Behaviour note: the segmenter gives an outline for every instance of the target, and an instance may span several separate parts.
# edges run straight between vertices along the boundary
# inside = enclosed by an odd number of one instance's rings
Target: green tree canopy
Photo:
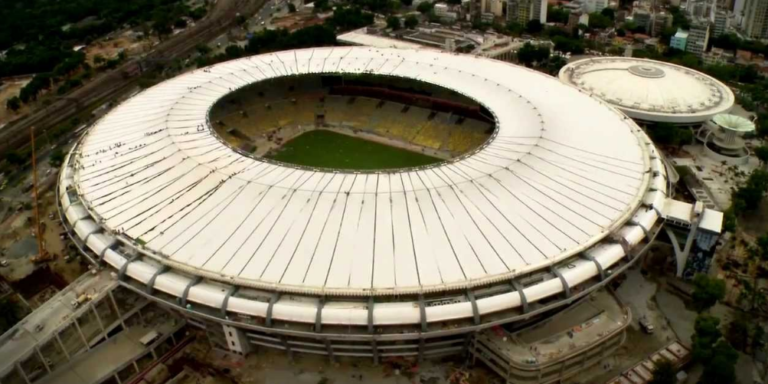
[[[11,328],[22,319],[20,317],[21,309],[17,303],[6,298],[0,300],[0,334],[4,333]]]
[[[540,33],[543,29],[543,27],[542,23],[538,20],[533,19],[527,22],[526,26],[526,30],[527,32],[532,34],[536,34]]]
[[[610,18],[608,19],[614,20],[615,18],[615,11],[611,8],[605,8],[599,13],[604,16]]]
[[[705,274],[697,274],[694,278],[693,282],[694,286],[694,290],[692,296],[694,309],[700,313],[714,306],[718,301],[723,299],[725,295],[725,281],[721,279],[710,277]]]
[[[417,7],[417,11],[418,11],[423,14],[426,14],[430,12],[434,7],[433,3],[430,2],[425,0],[425,1],[420,2]]]
[[[611,18],[600,13],[597,12],[589,14],[589,27],[595,29],[605,29],[613,26],[613,21]]]
[[[413,29],[417,26],[419,22],[418,18],[413,15],[408,15],[410,16],[407,16],[404,22],[404,26],[409,29]]]
[[[664,359],[663,360],[656,362],[656,367],[653,373],[653,378],[647,384],[677,384],[677,380],[676,375],[677,371],[673,363],[668,360]]]
[[[21,106],[21,102],[18,96],[16,96],[9,98],[6,102],[6,108],[14,112],[18,111],[19,110]]]
[[[739,357],[738,353],[726,340],[720,340],[715,344],[711,354],[711,358],[704,367],[704,372],[700,379],[699,384],[732,384],[736,383],[735,365]]]
[[[401,27],[401,22],[399,17],[395,16],[390,16],[386,18],[387,27],[393,30],[399,30]]]
[[[695,332],[692,338],[692,359],[696,362],[706,364],[711,360],[713,353],[713,348],[715,344],[720,338],[722,334],[719,328],[720,322],[719,318],[706,314],[700,314],[696,317],[694,328]]]

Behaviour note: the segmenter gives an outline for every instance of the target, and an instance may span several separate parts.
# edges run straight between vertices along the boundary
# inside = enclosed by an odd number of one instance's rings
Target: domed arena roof
[[[574,86],[615,106],[632,118],[650,122],[693,123],[703,122],[715,115],[729,111],[733,105],[735,100],[733,93],[725,84],[705,74],[680,66],[668,63],[644,59],[617,57],[602,57],[585,59],[571,63],[562,68],[559,74],[560,81]]]

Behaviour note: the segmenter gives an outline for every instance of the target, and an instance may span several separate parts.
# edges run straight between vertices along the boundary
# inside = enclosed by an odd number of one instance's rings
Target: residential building
[[[673,19],[672,15],[664,12],[660,12],[653,15],[652,22],[652,26],[648,32],[653,37],[659,36],[663,33],[664,29],[672,26]]]
[[[704,19],[698,19],[691,22],[688,39],[685,51],[690,52],[701,58],[706,50],[710,35],[710,24],[708,20]]]
[[[635,24],[639,26],[643,27],[646,32],[649,32],[651,28],[652,18],[652,14],[648,10],[642,9],[635,9],[632,17]]]
[[[684,51],[686,50],[687,43],[689,35],[688,31],[682,30],[683,29],[678,29],[677,33],[671,38],[670,43],[670,47]]]
[[[583,4],[587,13],[601,12],[602,10],[608,6],[608,1],[606,0],[585,0]]]
[[[707,52],[702,56],[703,62],[707,65],[724,65],[731,61],[735,59],[734,55],[731,53],[729,53],[720,48],[712,48],[711,52]]]
[[[747,37],[757,39],[768,39],[768,0],[746,0],[743,11],[743,29]]]
[[[589,21],[589,14],[576,11],[578,12],[570,12],[569,17],[567,28],[572,31],[577,28],[579,24],[588,25]]]
[[[435,15],[443,21],[447,21],[449,22],[457,20],[458,16],[457,12],[452,11],[451,7],[447,4],[443,3],[439,3],[434,5],[434,11]]]
[[[515,21],[523,25],[527,24],[531,20],[539,20],[542,24],[546,22],[547,12],[547,0],[508,0],[507,11],[507,21]]]
[[[730,26],[731,16],[728,12],[724,11],[716,11],[714,21],[713,36],[718,37],[723,34],[727,32],[727,31]]]

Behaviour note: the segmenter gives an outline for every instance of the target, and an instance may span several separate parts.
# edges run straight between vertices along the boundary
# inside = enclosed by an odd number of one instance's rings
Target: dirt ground
[[[87,62],[92,65],[95,56],[99,55],[106,59],[111,59],[117,56],[121,51],[125,51],[128,56],[132,56],[149,51],[153,45],[157,43],[156,38],[150,38],[138,40],[130,36],[123,35],[109,40],[100,40],[89,45],[85,49]]]
[[[0,128],[20,116],[28,112],[29,107],[23,104],[19,111],[14,112],[6,108],[7,100],[15,96],[18,96],[19,92],[31,79],[31,77],[27,78],[5,82],[0,87]]]

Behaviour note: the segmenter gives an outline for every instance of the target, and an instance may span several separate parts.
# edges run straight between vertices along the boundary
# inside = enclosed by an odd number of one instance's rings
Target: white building
[[[690,52],[701,58],[706,50],[710,35],[710,22],[706,19],[699,19],[697,20],[692,20],[687,41],[686,51]]]
[[[730,26],[732,18],[730,13],[725,11],[716,11],[714,19],[713,37],[718,37],[723,34],[726,33]]]
[[[517,22],[523,25],[532,20],[537,20],[544,24],[547,19],[547,0],[508,0],[507,5],[507,20]]]
[[[757,39],[768,39],[768,0],[746,0],[744,5],[743,14],[743,29],[747,37]]]

